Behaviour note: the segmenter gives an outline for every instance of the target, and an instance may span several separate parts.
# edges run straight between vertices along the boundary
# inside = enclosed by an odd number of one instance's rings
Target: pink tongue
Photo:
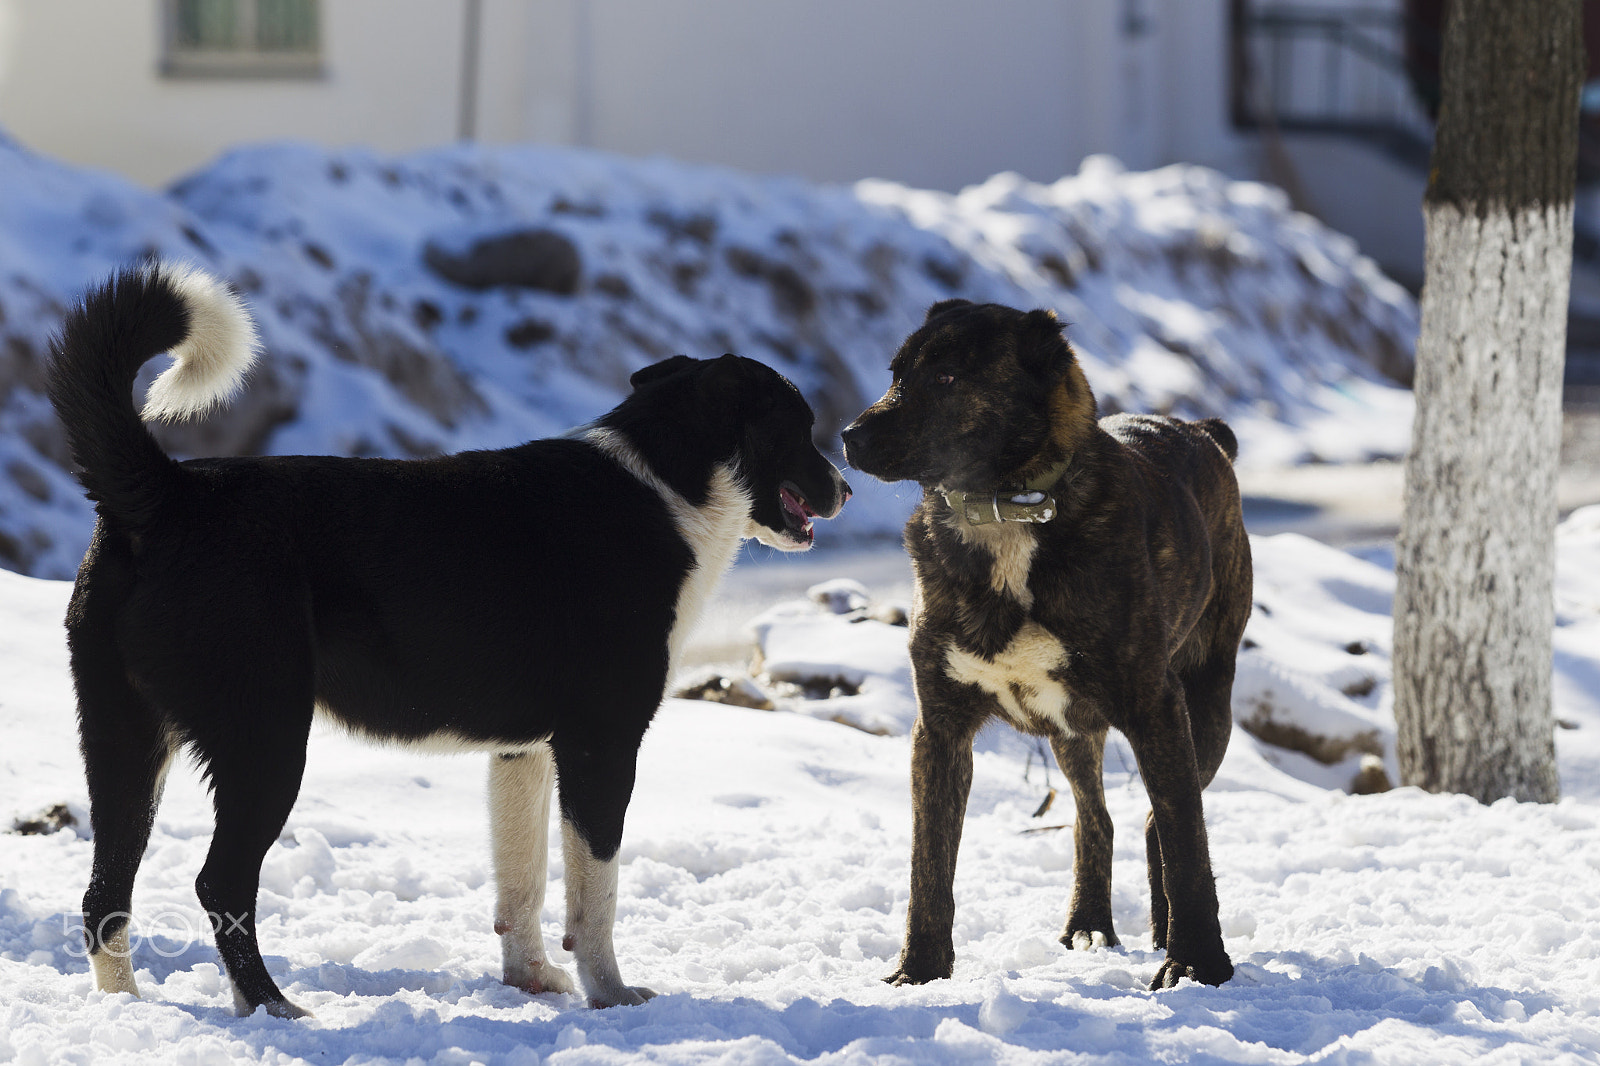
[[[802,504],[786,489],[781,489],[780,494],[782,504],[787,511],[804,521],[808,516]]]

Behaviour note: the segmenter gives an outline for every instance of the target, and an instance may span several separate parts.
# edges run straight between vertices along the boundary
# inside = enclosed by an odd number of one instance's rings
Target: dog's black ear
[[[1036,309],[1025,314],[1020,335],[1020,356],[1024,363],[1041,376],[1053,378],[1064,372],[1075,357],[1063,334],[1064,325],[1050,309]]]
[[[730,353],[706,362],[698,381],[699,392],[706,399],[725,408],[750,413],[748,409],[752,402],[758,402],[765,394],[755,387],[760,364]]]
[[[708,395],[722,395],[730,398],[741,393],[753,377],[747,361],[729,352],[714,359],[706,360],[706,369],[699,380],[700,391]]]
[[[641,369],[630,376],[630,384],[635,389],[684,371],[700,361],[684,355],[676,355]]]
[[[929,308],[925,317],[926,322],[943,313],[962,307],[972,306],[972,301],[960,298],[951,298],[934,303]]]

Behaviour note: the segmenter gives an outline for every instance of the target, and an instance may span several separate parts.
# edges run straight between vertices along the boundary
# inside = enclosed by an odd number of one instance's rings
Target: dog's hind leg
[[[1057,760],[1072,789],[1076,811],[1074,825],[1074,886],[1066,924],[1060,939],[1065,946],[1080,950],[1120,944],[1113,930],[1111,907],[1111,881],[1113,826],[1105,801],[1102,770],[1105,731],[1093,734],[1051,734],[1051,744]]]
[[[1197,665],[1178,671],[1185,696],[1201,789],[1211,782],[1227,750],[1232,728],[1231,694],[1236,656],[1234,647],[1224,647]],[[1154,811],[1147,818],[1145,829],[1148,877],[1151,893],[1151,921],[1153,945],[1157,951],[1166,949],[1169,912],[1164,888],[1164,867]]]
[[[258,705],[257,713],[232,717],[229,735],[200,747],[212,785],[216,827],[206,861],[196,881],[196,891],[212,925],[221,956],[233,986],[236,1011],[243,1017],[263,1005],[271,1015],[293,1019],[309,1013],[288,1001],[266,970],[257,939],[256,915],[261,863],[281,832],[297,796],[305,765],[306,747],[312,716],[310,691],[306,691],[301,714],[280,703]]]
[[[1147,851],[1153,847],[1152,878],[1159,867],[1161,882],[1152,884],[1152,919],[1165,915],[1167,958],[1150,987],[1172,987],[1183,975],[1214,986],[1228,981],[1234,972],[1222,942],[1215,885],[1204,821],[1200,776],[1182,686],[1174,672],[1168,671],[1159,690],[1148,693],[1126,718],[1122,729],[1132,746],[1152,804],[1152,818],[1147,827]]]
[[[75,663],[78,685],[82,751],[90,797],[94,852],[91,879],[83,900],[85,938],[97,990],[108,992],[137,993],[129,939],[133,883],[150,836],[172,750],[155,714],[122,678],[98,676],[107,673]]]
[[[133,688],[116,639],[117,618],[129,592],[132,572],[124,544],[99,529],[85,559],[83,574],[73,593],[67,621],[72,670],[78,699],[80,746],[86,772],[94,846],[93,868],[83,902],[86,947],[98,991],[137,993],[129,939],[133,884],[147,845],[173,749],[171,737],[157,710]]]
[[[1226,753],[1233,727],[1231,696],[1240,644],[1253,607],[1251,561],[1248,542],[1242,526],[1235,525],[1231,534],[1217,537],[1212,560],[1216,571],[1213,596],[1202,617],[1171,662],[1183,688],[1202,788],[1210,784]]]
[[[548,961],[542,934],[541,915],[546,892],[551,795],[554,778],[553,758],[549,745],[540,745],[528,752],[490,756],[489,791],[492,846],[497,895],[494,929],[501,938],[504,982],[532,993],[551,992],[570,993],[576,990],[568,973]]]
[[[1232,732],[1231,694],[1236,665],[1235,648],[1224,647],[1197,665],[1177,672],[1184,690],[1202,789],[1211,782],[1225,755]]]
[[[574,954],[580,980],[592,1006],[636,1005],[656,995],[651,989],[624,985],[615,956],[613,937],[617,893],[618,857],[624,817],[634,782],[637,749],[620,738],[599,745],[589,740],[563,744],[560,737],[553,744],[560,787],[567,915],[563,947]]]
[[[1147,872],[1151,903],[1151,923],[1152,945],[1155,951],[1164,951],[1167,946],[1167,937],[1170,914],[1165,888],[1164,867],[1154,810],[1146,814],[1145,837],[1147,860]]]

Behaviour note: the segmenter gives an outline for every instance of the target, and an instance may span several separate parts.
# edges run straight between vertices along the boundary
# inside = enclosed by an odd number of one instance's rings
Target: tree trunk
[[[1582,77],[1581,0],[1451,0],[1444,32],[1442,102],[1424,211],[1428,232],[1415,383],[1416,411],[1397,554],[1394,655],[1398,752],[1403,782],[1436,791],[1464,792],[1486,803],[1504,796],[1548,802],[1558,798],[1552,701],[1552,653],[1555,496],[1572,235],[1578,96]]]

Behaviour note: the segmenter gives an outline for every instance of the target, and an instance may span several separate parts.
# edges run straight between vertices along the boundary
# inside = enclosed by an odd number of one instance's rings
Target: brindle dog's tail
[[[1202,430],[1215,441],[1231,462],[1237,459],[1238,445],[1236,436],[1223,420],[1216,418],[1209,418],[1196,421],[1192,424]]]
[[[179,481],[179,469],[140,420],[183,418],[202,413],[235,393],[254,357],[257,335],[243,304],[219,281],[202,272],[157,265],[123,271],[87,296],[67,317],[47,373],[48,396],[66,428],[69,445],[83,485],[100,511],[137,527],[146,524]],[[143,363],[163,352],[171,352],[175,362],[150,387],[142,414],[134,409],[132,391],[135,376]]]

